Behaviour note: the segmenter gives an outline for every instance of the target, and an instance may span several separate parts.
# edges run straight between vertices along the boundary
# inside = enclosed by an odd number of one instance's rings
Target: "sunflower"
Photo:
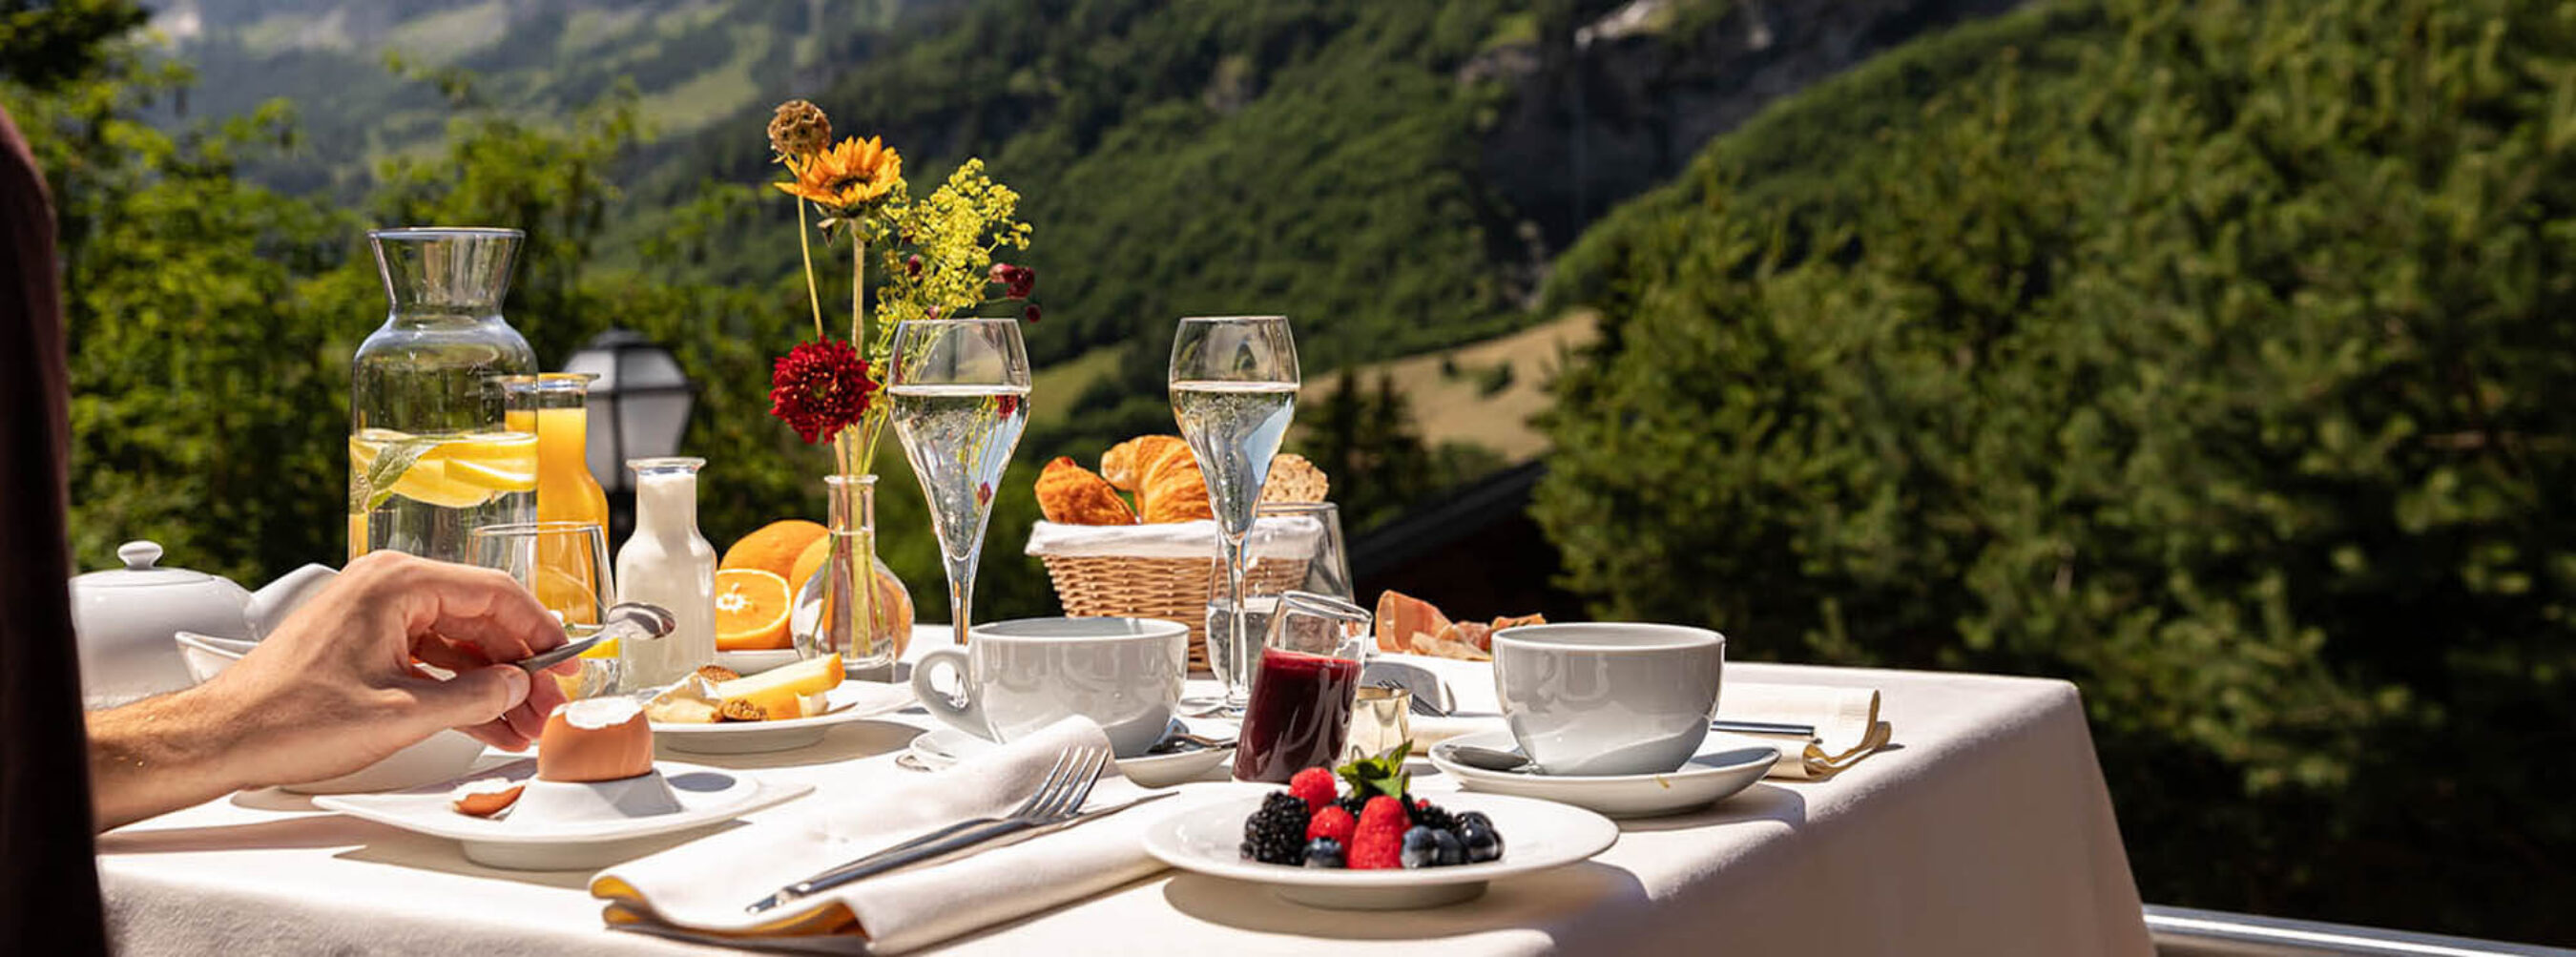
[[[773,183],[779,190],[843,212],[882,198],[901,182],[901,157],[897,151],[883,145],[880,138],[848,138],[831,148],[802,159],[791,157],[785,162],[795,181]]]

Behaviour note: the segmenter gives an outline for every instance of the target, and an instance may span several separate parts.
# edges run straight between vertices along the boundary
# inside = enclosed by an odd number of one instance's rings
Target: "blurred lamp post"
[[[564,372],[595,374],[589,393],[586,459],[588,468],[608,492],[611,503],[611,538],[622,541],[633,525],[633,477],[623,463],[630,459],[677,455],[697,389],[671,352],[634,331],[612,328],[587,341],[567,360]]]

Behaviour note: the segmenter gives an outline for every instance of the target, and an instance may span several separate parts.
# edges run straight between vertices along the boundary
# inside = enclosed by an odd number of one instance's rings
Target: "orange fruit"
[[[719,570],[715,577],[715,608],[716,642],[718,649],[728,651],[782,649],[791,647],[789,620],[792,606],[785,579],[778,574],[755,568],[728,568]]]
[[[760,569],[785,579],[791,575],[799,557],[814,541],[827,535],[829,531],[821,524],[799,519],[788,519],[772,522],[738,540],[724,555],[719,565],[719,569]]]
[[[797,556],[791,571],[786,577],[791,587],[791,595],[801,595],[808,581],[827,561],[830,553],[832,537],[827,534],[818,537]]]

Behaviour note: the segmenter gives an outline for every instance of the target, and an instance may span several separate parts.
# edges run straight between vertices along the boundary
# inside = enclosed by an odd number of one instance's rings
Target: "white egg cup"
[[[529,779],[520,797],[507,812],[508,819],[537,824],[582,824],[606,821],[623,821],[681,812],[683,808],[675,792],[659,770],[631,777],[599,782],[565,782]]]

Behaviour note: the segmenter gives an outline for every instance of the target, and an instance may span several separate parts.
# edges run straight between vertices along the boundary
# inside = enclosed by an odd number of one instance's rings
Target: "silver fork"
[[[1062,753],[1035,790],[1021,804],[999,816],[972,818],[949,825],[885,848],[841,867],[854,867],[870,863],[875,859],[929,844],[972,828],[1026,815],[1038,807],[1041,801],[1049,796],[1051,789],[1057,787],[1059,777],[1067,776],[1069,766],[1082,749],[1070,749]]]
[[[1446,717],[1450,712],[1433,702],[1424,695],[1417,692],[1408,694],[1408,710],[1415,715],[1430,717]],[[1377,687],[1390,690],[1410,690],[1403,683],[1392,680],[1379,681]]]
[[[861,879],[936,858],[1022,831],[1054,825],[1077,815],[1109,761],[1107,750],[1087,747],[1070,750],[1061,756],[1034,794],[1010,814],[998,819],[964,822],[835,867],[789,885],[745,908],[748,913],[759,913],[791,901]]]

